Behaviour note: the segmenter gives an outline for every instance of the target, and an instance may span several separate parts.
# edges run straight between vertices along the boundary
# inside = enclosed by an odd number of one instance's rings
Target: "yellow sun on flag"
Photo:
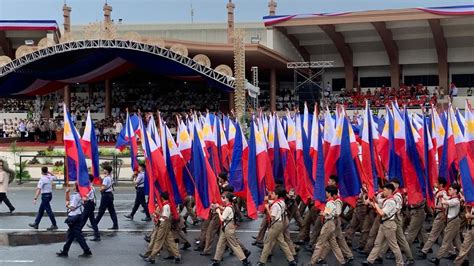
[[[274,134],[272,133],[269,134],[269,140],[268,138],[269,142],[273,142],[274,140]]]
[[[179,137],[181,141],[182,142],[186,142],[188,140],[188,136],[184,130],[180,132]]]
[[[466,132],[470,133],[468,134],[473,134],[474,132],[474,121],[470,120],[466,122]]]
[[[288,136],[293,136],[295,134],[295,130],[294,126],[289,126],[288,129]]]
[[[259,145],[263,145],[263,140],[261,135],[260,132],[256,132],[255,139],[256,137],[256,143]]]
[[[335,133],[338,138],[342,138],[343,127],[341,126],[340,126],[336,128],[336,132]]]

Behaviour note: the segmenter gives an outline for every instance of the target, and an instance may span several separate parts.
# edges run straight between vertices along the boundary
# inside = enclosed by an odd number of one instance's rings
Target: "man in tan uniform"
[[[472,206],[468,206],[468,210],[466,213],[467,224],[467,228],[466,232],[464,236],[464,240],[461,246],[461,248],[454,262],[455,266],[469,266],[469,261],[465,259],[468,256],[471,249],[473,245],[474,239],[474,209]]]
[[[384,192],[383,190],[384,197],[382,201],[377,203],[373,202],[372,205],[374,209],[381,218],[381,223],[374,246],[367,259],[368,260],[361,263],[364,265],[373,265],[375,261],[378,257],[382,249],[382,245],[386,242],[395,256],[397,265],[399,266],[404,265],[403,258],[399,247],[397,241],[396,235],[397,225],[395,221],[395,216],[398,211],[397,204],[394,198],[393,193],[395,192],[395,188],[393,184],[389,183],[384,186]]]
[[[321,215],[324,219],[323,225],[314,250],[313,254],[311,258],[311,265],[319,264],[322,263],[329,252],[329,250],[332,250],[336,258],[340,264],[344,265],[346,262],[337,240],[336,238],[337,234],[337,226],[335,221],[338,217],[338,204],[334,198],[337,198],[338,192],[337,188],[333,186],[327,186],[326,189],[326,194],[327,200],[325,208]],[[353,258],[352,254],[345,241],[345,238],[343,237],[341,231],[341,237],[340,241],[346,244],[345,248],[349,249],[349,253],[348,257]],[[342,213],[342,201],[340,207]]]
[[[168,251],[171,256],[167,258],[173,258],[177,264],[181,261],[181,257],[178,249],[175,243],[173,234],[171,231],[171,211],[169,201],[169,194],[166,192],[164,192],[160,195],[163,202],[161,213],[159,219],[159,226],[155,234],[152,235],[151,242],[147,251],[145,254],[139,254],[146,261],[152,264],[156,263],[155,262],[155,256],[158,255],[162,248],[165,247]],[[156,212],[152,215],[156,217]]]
[[[286,208],[284,200],[286,193],[285,188],[278,186],[275,191],[270,193],[270,198],[274,200],[271,204],[270,209],[271,221],[269,230],[266,238],[264,243],[264,247],[258,263],[259,266],[264,266],[267,261],[268,257],[272,252],[274,245],[278,244],[285,255],[291,266],[296,266],[297,264],[293,256],[287,243],[284,239],[283,233],[284,229],[284,225],[283,220],[286,219],[285,210]]]
[[[428,253],[432,252],[432,247],[433,245],[441,235],[446,225],[446,216],[445,209],[442,203],[443,198],[448,198],[446,187],[447,183],[445,178],[439,177],[436,186],[437,190],[435,194],[435,203],[434,220],[432,224],[432,228],[428,238],[423,247],[420,253],[419,258],[426,259]]]
[[[441,247],[439,249],[435,257],[429,260],[436,265],[439,265],[440,261],[443,257],[449,253],[451,246],[453,242],[457,250],[460,250],[461,246],[461,243],[459,235],[461,220],[459,217],[460,207],[460,196],[459,196],[461,188],[458,184],[452,184],[448,190],[449,198],[442,198],[442,204],[446,207],[447,219],[446,226],[444,230],[444,235]]]

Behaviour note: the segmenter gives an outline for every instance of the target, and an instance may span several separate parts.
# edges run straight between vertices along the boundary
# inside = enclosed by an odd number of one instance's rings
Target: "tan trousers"
[[[380,225],[381,218],[379,217],[381,216],[376,216],[374,219],[374,221],[369,233],[366,244],[364,247],[364,250],[366,253],[370,253],[374,246],[375,240],[377,236]]]
[[[261,222],[258,233],[255,240],[258,244],[259,243],[263,244],[266,231],[267,231],[268,227],[269,224],[267,219],[265,215]]]
[[[311,231],[310,240],[309,244],[313,246],[315,245],[317,241],[321,231],[323,224],[321,219],[322,218],[318,216],[314,223],[313,230]]]
[[[178,239],[180,243],[189,243],[182,229],[184,228],[185,222],[183,217],[181,216],[180,215],[178,223],[175,229],[172,230],[173,234],[175,239]]]
[[[219,238],[216,249],[216,254],[215,252],[214,260],[221,261],[223,257],[223,255],[225,251],[226,245],[230,247],[232,249],[233,253],[237,256],[240,261],[244,260],[246,258],[238,240],[235,234],[235,226],[233,222],[230,222],[225,228],[224,232],[221,232]]]
[[[298,226],[299,227],[301,228],[303,223],[303,219],[302,218],[297,204],[296,201],[292,203],[292,205],[287,208],[288,220],[290,221],[294,218]]]
[[[316,207],[312,206],[309,211],[304,217],[298,236],[298,240],[303,241],[309,240],[310,238],[310,232],[311,226],[319,217],[319,211]]]
[[[202,225],[201,226],[201,231],[199,237],[199,242],[200,240],[199,247],[202,249],[204,249],[206,238],[207,231],[210,223],[210,219],[211,217],[212,219],[211,214],[208,219],[203,221]]]
[[[474,226],[472,226],[471,229],[467,230],[464,236],[464,241],[461,246],[459,253],[454,262],[455,265],[457,266],[461,265],[468,256],[473,245],[474,239]]]
[[[284,219],[283,223],[284,229],[283,231],[284,241],[288,244],[290,251],[293,255],[293,256],[297,255],[295,248],[295,245],[291,239],[290,235],[289,226],[289,219]]]
[[[367,206],[363,204],[358,204],[360,205],[357,205],[353,212],[351,221],[345,233],[347,239],[353,239],[355,234],[358,230],[361,230],[363,224],[366,217],[367,211]]]
[[[396,233],[398,226],[395,221],[391,220],[392,221],[386,221],[380,225],[374,245],[374,246],[368,257],[367,262],[373,263],[378,258],[380,253],[383,249],[383,246],[386,242],[392,251],[394,253],[397,265],[400,266],[404,265],[403,257],[397,242],[397,238]]]
[[[423,226],[426,217],[426,213],[423,206],[419,208],[410,210],[410,222],[406,231],[406,239],[408,244],[411,245],[418,235],[420,235],[420,239],[419,239],[421,243],[426,243],[427,239],[428,239],[428,235],[426,231]]]
[[[211,252],[212,245],[215,238],[219,235],[220,227],[220,221],[218,215],[219,214],[213,214],[210,218],[210,222],[206,233],[205,244],[204,246],[203,253],[208,254],[212,253]]]
[[[341,229],[341,223],[340,218],[339,218],[335,220],[335,235],[337,243],[344,257],[345,258],[349,258],[353,257],[353,254],[347,243],[343,233]],[[330,250],[330,246],[327,245],[322,247],[322,259],[326,258]]]
[[[325,247],[329,246],[329,247],[333,252],[337,260],[340,264],[344,264],[345,260],[340,248],[337,242],[336,237],[335,231],[336,227],[334,220],[327,220],[323,226],[311,258],[311,265],[315,265],[320,259],[324,259],[323,254]]]
[[[194,197],[192,196],[187,196],[184,201],[184,205],[187,213],[184,216],[184,220],[186,221],[189,216],[190,216],[193,222],[197,221],[198,220],[196,214],[194,210],[195,202]]]
[[[370,232],[375,219],[375,213],[371,210],[370,210],[365,217],[361,229],[361,237],[359,241],[359,246],[360,248],[364,248],[366,244],[369,237]],[[348,243],[349,242],[352,242],[352,238],[347,238]],[[374,241],[376,236],[376,234],[374,237]]]
[[[454,243],[455,247],[459,250],[460,250],[461,244],[459,233],[461,221],[458,216],[452,220],[448,221],[444,230],[444,235],[442,243],[437,253],[436,258],[440,259],[447,255],[451,249],[451,246],[454,241]]]
[[[161,222],[157,231],[156,235],[153,240],[152,250],[149,256],[149,257],[154,258],[161,250],[164,246],[166,247],[170,255],[176,257],[180,257],[179,251],[175,243],[173,235],[171,232],[171,224],[169,220],[166,220]]]
[[[155,243],[158,243],[155,240],[157,236],[157,234],[159,230],[159,226],[155,225],[151,234],[150,235],[150,241],[148,245],[147,250],[144,254],[147,257],[149,257],[153,250]]]
[[[446,218],[445,214],[442,212],[436,215],[432,225],[432,228],[428,238],[423,247],[421,251],[422,253],[427,254],[428,252],[432,247],[434,243],[435,243],[442,233],[446,225]]]
[[[395,222],[397,226],[396,231],[396,239],[398,243],[398,245],[401,250],[406,256],[408,260],[413,260],[413,257],[412,252],[410,246],[407,241],[403,230],[403,223],[401,219],[402,217],[398,214],[395,218]],[[386,254],[389,247],[389,246],[387,242],[382,245],[383,246],[382,251],[380,255]]]
[[[282,221],[278,221],[273,224],[268,231],[267,236],[264,243],[264,247],[261,254],[259,262],[266,263],[269,255],[271,254],[275,244],[278,244],[285,255],[288,261],[290,262],[294,260],[294,258],[287,243],[284,239],[283,230],[284,232],[284,226]]]

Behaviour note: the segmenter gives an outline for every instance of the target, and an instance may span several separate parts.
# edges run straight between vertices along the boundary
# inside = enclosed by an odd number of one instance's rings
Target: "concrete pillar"
[[[391,87],[393,88],[397,88],[397,90],[400,86],[400,82],[401,70],[400,66],[397,61],[397,63],[392,64],[390,65],[391,81]]]
[[[234,92],[229,92],[228,94],[229,108],[229,112],[234,110],[235,108],[235,100],[234,96],[235,98]]]
[[[271,16],[275,16],[276,12],[277,3],[273,0],[270,0],[269,4],[268,2],[269,14]]]
[[[270,110],[273,112],[277,111],[276,110],[276,100],[277,82],[276,71],[273,67],[270,72],[270,83],[269,87],[270,105]]]
[[[64,4],[63,8],[63,12],[64,24],[63,23],[64,28],[64,32],[70,32],[71,26],[70,14],[72,10],[73,9],[65,4]]]
[[[449,95],[449,64],[446,62],[439,62],[438,65],[439,85],[439,90],[443,89],[445,95]]]
[[[70,110],[71,104],[71,92],[70,87],[69,85],[65,85],[64,88],[63,95],[64,93],[64,102],[66,105],[69,111],[72,111]]]
[[[109,79],[105,80],[105,117],[107,118],[112,116],[112,92],[111,83]]]
[[[351,66],[347,66],[346,64],[345,69],[345,78],[346,84],[345,86],[346,90],[352,90],[354,87],[354,68]]]
[[[234,24],[234,14],[235,4],[232,3],[232,0],[229,0],[229,1],[226,6],[227,8],[227,31],[228,43],[233,43]]]
[[[111,22],[112,18],[111,20],[112,7],[110,6],[106,3],[105,3],[103,8],[104,16],[104,22]]]

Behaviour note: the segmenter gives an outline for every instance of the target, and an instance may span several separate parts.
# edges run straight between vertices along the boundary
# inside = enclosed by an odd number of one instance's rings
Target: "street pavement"
[[[54,254],[62,248],[63,243],[43,244],[24,246],[0,246],[0,265],[34,264],[41,265],[147,265],[138,255],[146,250],[147,245],[142,237],[153,228],[152,222],[143,222],[144,214],[139,211],[135,216],[135,221],[130,221],[123,215],[129,213],[133,205],[134,197],[134,189],[130,187],[118,187],[115,192],[115,206],[118,213],[120,230],[114,232],[106,230],[113,225],[107,212],[100,222],[99,227],[103,233],[101,242],[88,242],[93,253],[91,258],[83,259],[76,257],[83,252],[77,244],[73,244],[69,253],[69,258],[58,258]],[[33,234],[40,232],[45,232],[45,228],[50,226],[48,215],[44,215],[38,231],[28,227],[28,223],[32,223],[39,204],[33,206],[34,187],[11,187],[8,196],[16,208],[15,214],[11,216],[6,213],[8,209],[4,204],[0,204],[0,238],[8,233]],[[260,222],[260,218],[255,221],[244,221],[237,230],[237,235],[241,241],[252,253],[250,260],[253,264],[257,263],[261,250],[257,247],[251,245],[252,236],[256,235]],[[63,232],[67,230],[67,226],[64,222],[66,213],[64,195],[64,190],[55,190],[53,194],[52,208],[57,215],[58,230]],[[181,252],[182,258],[182,265],[210,265],[210,257],[200,256],[199,252],[190,250]],[[280,249],[275,247],[273,259],[267,265],[287,265],[286,259]],[[188,225],[187,239],[193,243],[200,233],[199,226]],[[305,265],[310,261],[311,253],[302,249],[299,253],[299,265]],[[240,265],[238,259],[226,252],[222,265]],[[161,259],[168,255],[164,251],[160,258],[155,262],[160,265],[172,265],[172,262]],[[365,258],[354,251],[356,259],[351,265],[360,265]],[[328,259],[328,265],[338,265],[332,253]],[[415,265],[433,265],[426,260],[417,260]],[[294,239],[296,236],[296,227],[293,223],[290,227]],[[385,260],[383,265],[395,265],[394,260]],[[442,260],[441,265],[453,265],[451,260]],[[87,226],[84,230],[86,234],[91,233]],[[434,248],[436,253],[438,246]]]

